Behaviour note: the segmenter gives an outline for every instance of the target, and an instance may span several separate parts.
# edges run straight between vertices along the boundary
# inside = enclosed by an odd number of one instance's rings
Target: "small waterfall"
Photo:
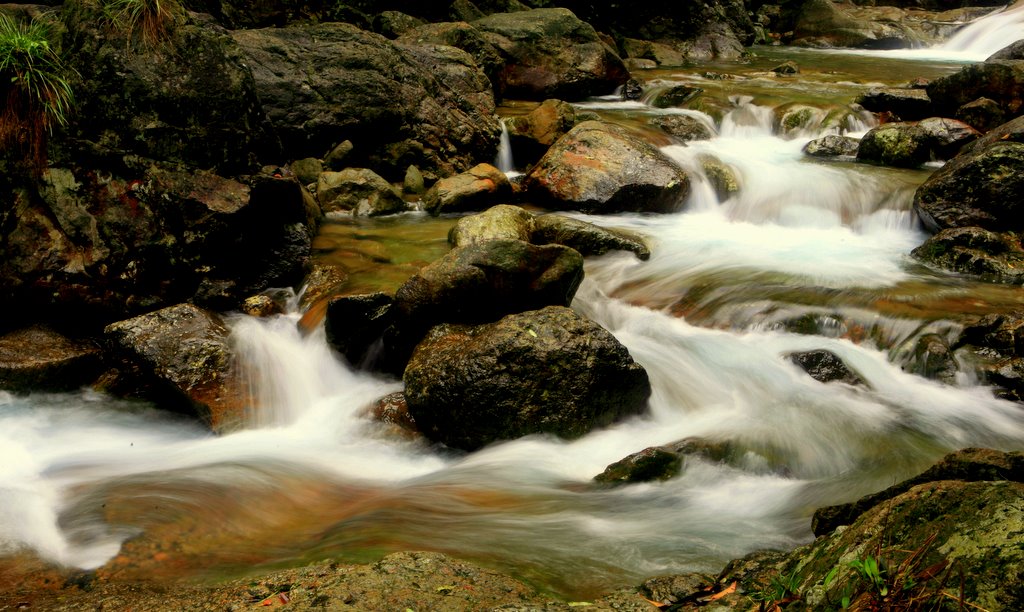
[[[983,59],[1003,48],[1024,38],[1024,2],[1019,2],[1011,8],[988,15],[968,25],[938,48],[946,51],[961,52]]]
[[[501,133],[499,146],[495,161],[495,165],[498,169],[507,174],[515,172],[515,168],[509,134],[505,121],[501,119]]]

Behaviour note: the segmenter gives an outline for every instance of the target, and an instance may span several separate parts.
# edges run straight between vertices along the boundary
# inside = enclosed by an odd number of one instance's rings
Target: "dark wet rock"
[[[771,72],[780,75],[794,75],[800,73],[800,69],[797,63],[793,61],[787,61],[770,69]]]
[[[918,122],[918,126],[925,131],[932,157],[938,159],[947,160],[956,156],[963,146],[974,141],[981,135],[978,130],[963,122],[955,119],[932,117]]]
[[[650,390],[647,374],[630,356],[627,350],[609,332],[565,307],[552,306],[539,310],[509,315],[496,322],[477,326],[444,324],[432,329],[417,347],[405,371],[406,398],[411,412],[425,436],[453,447],[471,450],[499,441],[536,433],[548,433],[571,439],[645,409]]]
[[[555,214],[546,214],[533,218],[531,240],[534,244],[560,244],[571,248],[586,256],[598,256],[616,250],[633,252],[640,260],[647,260],[650,256],[650,252],[642,237],[628,231],[611,228],[603,228],[590,223]]]
[[[1024,117],[1018,117],[995,127],[983,134],[980,138],[964,147],[964,153],[969,153],[983,149],[994,144],[1003,143],[1019,143],[1024,144]]]
[[[810,312],[782,319],[772,329],[782,329],[788,332],[805,335],[819,335],[834,338],[842,336],[849,332],[849,327],[841,314],[835,313]]]
[[[363,168],[347,168],[339,172],[324,172],[320,174],[317,184],[317,197],[325,213],[340,211],[350,212],[354,216],[378,216],[397,213],[406,210],[406,205],[397,189],[383,178],[371,170]]]
[[[640,586],[639,591],[646,599],[662,604],[662,607],[667,607],[687,601],[695,601],[702,597],[707,597],[716,581],[716,576],[694,573],[665,576],[660,576],[646,581]]]
[[[394,427],[409,434],[416,435],[420,434],[414,418],[409,411],[404,392],[397,392],[386,395],[370,408],[370,415],[374,420]]]
[[[498,13],[473,22],[473,26],[484,33],[486,39],[497,48],[504,58],[506,64],[496,88],[509,97],[528,99],[549,99],[578,100],[589,96],[609,93],[628,79],[628,72],[619,57],[603,43],[592,26],[580,20],[569,9],[551,8],[511,13]]]
[[[630,59],[625,61],[646,61],[654,63],[651,67],[666,66],[685,66],[688,62],[684,51],[671,41],[663,41],[641,40],[633,38],[624,38],[621,46]]]
[[[865,384],[859,375],[853,371],[835,354],[826,350],[814,350],[810,351],[792,353],[787,356],[793,363],[805,371],[810,376],[821,383],[839,382],[851,385],[861,386]]]
[[[395,39],[423,25],[423,21],[415,17],[399,11],[386,10],[379,13],[373,17],[371,22],[373,31],[390,39]]]
[[[1024,250],[1017,235],[1010,233],[996,233],[977,227],[958,227],[943,230],[931,237],[924,243],[912,251],[912,255],[921,260],[945,269],[964,274],[980,276],[986,279],[1004,282],[1018,283],[1024,280]]]
[[[374,344],[381,340],[385,331],[394,320],[392,296],[379,292],[370,294],[339,296],[328,300],[325,319],[325,331],[328,344],[354,366],[371,365],[366,359],[375,357],[370,354]]]
[[[323,162],[325,169],[337,171],[343,170],[348,164],[348,160],[354,157],[352,153],[354,149],[354,144],[349,140],[343,140],[332,148],[323,158]]]
[[[709,155],[699,155],[698,160],[708,181],[714,190],[719,201],[724,201],[739,193],[740,189],[739,181],[733,168],[716,157]]]
[[[926,89],[931,80],[923,77],[916,77],[904,86],[907,88],[912,89]]]
[[[1019,40],[1011,44],[996,52],[987,58],[986,62],[997,60],[1024,60],[1024,40]]]
[[[431,176],[445,176],[469,167],[477,159],[494,157],[500,129],[494,114],[494,103],[490,83],[469,55],[451,47],[407,45],[403,47],[379,36],[342,23],[322,23],[317,25],[238,31],[231,33],[243,50],[255,79],[257,92],[287,152],[293,157],[319,157],[346,139],[353,143],[347,165],[373,168],[388,178],[397,178],[413,163]]]
[[[215,431],[224,432],[237,428],[243,422],[244,410],[239,394],[240,388],[232,370],[232,356],[227,329],[218,315],[189,304],[181,304],[108,325],[104,332],[115,353],[141,372],[142,377],[134,382],[141,394],[163,407],[195,414]]]
[[[663,108],[681,107],[691,101],[702,93],[702,89],[685,85],[678,85],[669,88],[659,93],[651,100],[650,104],[656,108]]]
[[[534,229],[534,215],[520,207],[501,204],[477,214],[467,216],[459,219],[449,232],[448,237],[449,243],[457,247],[498,239],[530,242]],[[544,241],[536,244],[546,244]]]
[[[1006,453],[989,449],[967,448],[948,455],[940,461],[919,475],[852,503],[817,509],[812,520],[812,531],[818,536],[830,534],[838,526],[852,524],[859,516],[872,507],[903,494],[915,486],[931,482],[956,480],[964,482],[997,481],[1024,483],[1024,454],[1018,452]]]
[[[926,334],[919,337],[915,344],[911,361],[904,366],[907,371],[917,374],[929,379],[938,380],[947,384],[953,384],[959,369],[954,355],[944,337],[938,334]]]
[[[0,389],[18,392],[34,390],[57,391],[74,389],[93,382],[99,374],[102,366],[102,354],[97,346],[88,342],[72,340],[47,327],[34,326],[13,331],[0,336]]]
[[[933,80],[927,88],[928,96],[933,101],[934,114],[941,116],[954,116],[960,107],[979,98],[984,97],[995,101],[1008,117],[1015,117],[1021,114],[1022,97],[1021,93],[1024,89],[1024,60],[995,60],[988,62],[973,64],[966,66],[956,73]]]
[[[676,210],[689,191],[689,179],[686,173],[654,146],[617,126],[595,121],[588,121],[578,125],[552,146],[525,178],[526,193],[552,208],[576,210],[595,214],[631,211],[656,212],[671,212]]]
[[[975,322],[965,326],[958,344],[968,344],[991,349],[1005,356],[1017,356],[1024,355],[1024,312],[1014,311],[1013,312],[997,313],[986,315]]]
[[[296,180],[259,175],[235,180],[200,171],[185,172],[148,167],[122,176],[50,167],[41,178],[38,191],[20,190],[4,195],[13,201],[2,239],[5,255],[0,261],[0,302],[7,313],[26,312],[40,317],[51,316],[79,326],[102,325],[126,316],[178,302],[208,296],[215,309],[237,309],[242,299],[271,287],[292,286],[299,281],[309,257],[311,241],[320,212]]]
[[[683,465],[683,456],[658,447],[649,447],[610,465],[600,474],[594,477],[594,482],[619,485],[623,484],[663,480],[667,480],[676,476],[681,472]]]
[[[697,140],[709,140],[715,135],[712,129],[703,121],[693,116],[675,114],[671,115],[657,115],[651,119],[651,123],[657,126],[663,131],[672,136],[685,142]]]
[[[622,92],[622,99],[628,101],[634,101],[639,100],[642,98],[644,91],[642,82],[635,78],[631,78],[623,85]]]
[[[441,322],[489,322],[511,313],[533,310],[550,305],[568,306],[583,277],[583,259],[577,251],[558,245],[535,246],[519,240],[491,240],[454,249],[416,274],[400,287],[395,296],[396,308],[404,325],[418,327],[423,331]]]
[[[925,89],[915,88],[882,88],[880,89],[873,89],[857,97],[855,102],[867,110],[878,113],[887,112],[891,113],[903,121],[913,121],[923,119],[933,115],[931,101]]]
[[[836,135],[828,135],[808,142],[803,149],[804,154],[816,157],[847,157],[856,156],[860,140],[851,137]]]
[[[505,65],[505,60],[497,48],[489,42],[482,32],[468,23],[457,21],[425,24],[406,32],[398,39],[399,43],[422,45],[427,44],[452,46],[462,50],[469,54],[491,82],[495,96],[502,97],[500,74]]]
[[[560,138],[570,131],[577,123],[577,112],[571,104],[558,100],[551,99],[543,101],[536,109],[525,115],[509,118],[505,121],[509,134],[510,141],[515,157],[526,163],[532,163],[538,159]]]
[[[318,158],[304,158],[302,159],[293,161],[289,166],[291,171],[299,182],[303,185],[307,186],[316,183],[324,169],[323,163]]]
[[[481,210],[508,199],[512,192],[511,186],[505,174],[491,164],[479,164],[465,172],[439,180],[422,197],[424,208],[433,215],[445,213]]]
[[[981,97],[959,107],[954,114],[955,118],[964,122],[982,132],[986,132],[1004,123],[1007,114],[995,101],[985,97]]]
[[[930,140],[926,131],[917,124],[899,122],[884,124],[872,129],[861,139],[857,154],[857,161],[870,162],[888,166],[913,168],[919,166],[930,159],[931,153]]]
[[[915,192],[914,207],[925,226],[935,232],[948,228],[976,226],[993,231],[1019,231],[1024,229],[1024,219],[1019,209],[1024,191],[1024,144],[1008,139],[989,144],[988,139],[983,139],[950,161],[936,172]]]
[[[105,18],[83,2],[63,12],[73,36],[68,36],[63,55],[67,59],[76,100],[67,137],[60,142],[69,149],[51,152],[51,161],[72,164],[108,159],[114,164],[127,154],[230,174],[254,172],[262,159],[273,159],[280,154],[280,144],[268,121],[246,58],[230,35],[220,27],[190,16],[172,29],[160,46],[128,41],[125,35],[104,27]]]

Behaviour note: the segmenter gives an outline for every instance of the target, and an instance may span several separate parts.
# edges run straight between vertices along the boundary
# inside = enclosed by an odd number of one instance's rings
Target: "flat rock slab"
[[[71,340],[48,328],[40,326],[33,326],[0,336],[0,389],[15,391],[42,390],[68,390],[87,384],[98,375],[101,364],[101,352],[98,347],[89,343]]]

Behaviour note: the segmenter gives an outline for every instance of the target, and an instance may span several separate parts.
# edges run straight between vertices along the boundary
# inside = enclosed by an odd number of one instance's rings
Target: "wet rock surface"
[[[432,329],[417,347],[403,375],[409,409],[425,436],[456,448],[474,450],[495,441],[512,439],[535,433],[546,433],[574,439],[597,427],[605,426],[620,418],[643,412],[651,389],[646,373],[610,333],[565,307],[552,307],[509,315],[494,323],[474,326],[444,324]]]
[[[814,379],[823,383],[839,382],[851,385],[865,385],[864,381],[842,361],[840,357],[827,350],[816,350],[803,352],[791,353],[788,357],[793,363],[805,371]]]
[[[912,255],[921,260],[951,271],[978,276],[988,280],[1017,283],[1024,279],[1024,250],[1016,233],[997,233],[976,227],[959,227],[942,230],[912,251]]]
[[[512,188],[505,174],[490,164],[478,164],[466,172],[438,180],[423,196],[423,204],[427,211],[435,215],[445,213],[481,210],[507,199],[511,196]]]
[[[859,140],[851,137],[836,135],[828,135],[808,142],[802,150],[806,154],[815,157],[847,157],[856,156],[859,145]]]
[[[34,326],[0,335],[0,388],[18,392],[40,389],[56,391],[73,389],[93,382],[102,368],[102,355],[99,347],[92,343],[72,340],[47,327]]]
[[[655,147],[617,126],[595,121],[588,121],[580,124],[554,144],[548,152],[527,175],[525,184],[528,196],[554,208],[576,210],[593,214],[633,211],[656,212],[674,212],[689,191],[689,178],[681,169]]]

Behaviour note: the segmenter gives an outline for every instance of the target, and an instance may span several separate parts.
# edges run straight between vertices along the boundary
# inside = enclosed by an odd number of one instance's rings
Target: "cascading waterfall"
[[[1018,2],[1007,9],[985,16],[969,25],[938,47],[944,51],[961,52],[975,58],[983,59],[1005,47],[1024,38],[1024,3]]]
[[[510,138],[507,126],[503,119],[501,122],[501,131],[498,151],[495,160],[495,164],[498,169],[506,174],[515,173],[515,168]]]
[[[910,210],[910,194],[928,173],[808,160],[800,152],[812,133],[779,135],[771,108],[741,95],[717,126],[707,114],[681,109],[657,110],[636,102],[595,101],[588,107],[635,118],[657,113],[685,113],[713,126],[713,139],[663,147],[693,178],[691,198],[678,214],[581,217],[646,234],[653,248],[649,262],[622,253],[591,259],[573,307],[610,329],[650,373],[653,389],[649,413],[569,442],[536,435],[463,455],[399,436],[366,416],[370,405],[402,383],[355,371],[329,351],[322,330],[304,337],[296,328],[297,312],[259,320],[238,315],[229,319],[253,409],[249,428],[218,437],[181,418],[91,392],[21,396],[0,393],[0,555],[27,550],[53,562],[89,569],[103,565],[129,542],[159,537],[212,543],[194,553],[192,572],[245,571],[255,565],[374,555],[391,549],[430,549],[490,562],[570,596],[584,597],[669,571],[716,571],[727,561],[757,548],[789,548],[810,539],[809,516],[815,507],[847,501],[915,473],[951,450],[968,446],[1024,448],[1024,417],[1019,407],[966,378],[953,387],[904,372],[888,352],[921,331],[944,331],[944,322],[885,310],[878,304],[949,288],[940,273],[915,268],[906,254],[924,239]],[[730,445],[729,460],[719,463],[690,458],[682,475],[669,481],[608,489],[590,486],[592,477],[631,452],[692,437]],[[818,383],[788,360],[788,353],[816,349],[832,350],[864,378],[864,387]],[[709,156],[733,172],[740,190],[725,195],[714,189],[701,163]],[[824,329],[813,336],[787,332],[782,319],[809,313],[826,317]],[[807,131],[833,134],[837,127],[820,125]],[[843,130],[866,127],[856,119]]]

